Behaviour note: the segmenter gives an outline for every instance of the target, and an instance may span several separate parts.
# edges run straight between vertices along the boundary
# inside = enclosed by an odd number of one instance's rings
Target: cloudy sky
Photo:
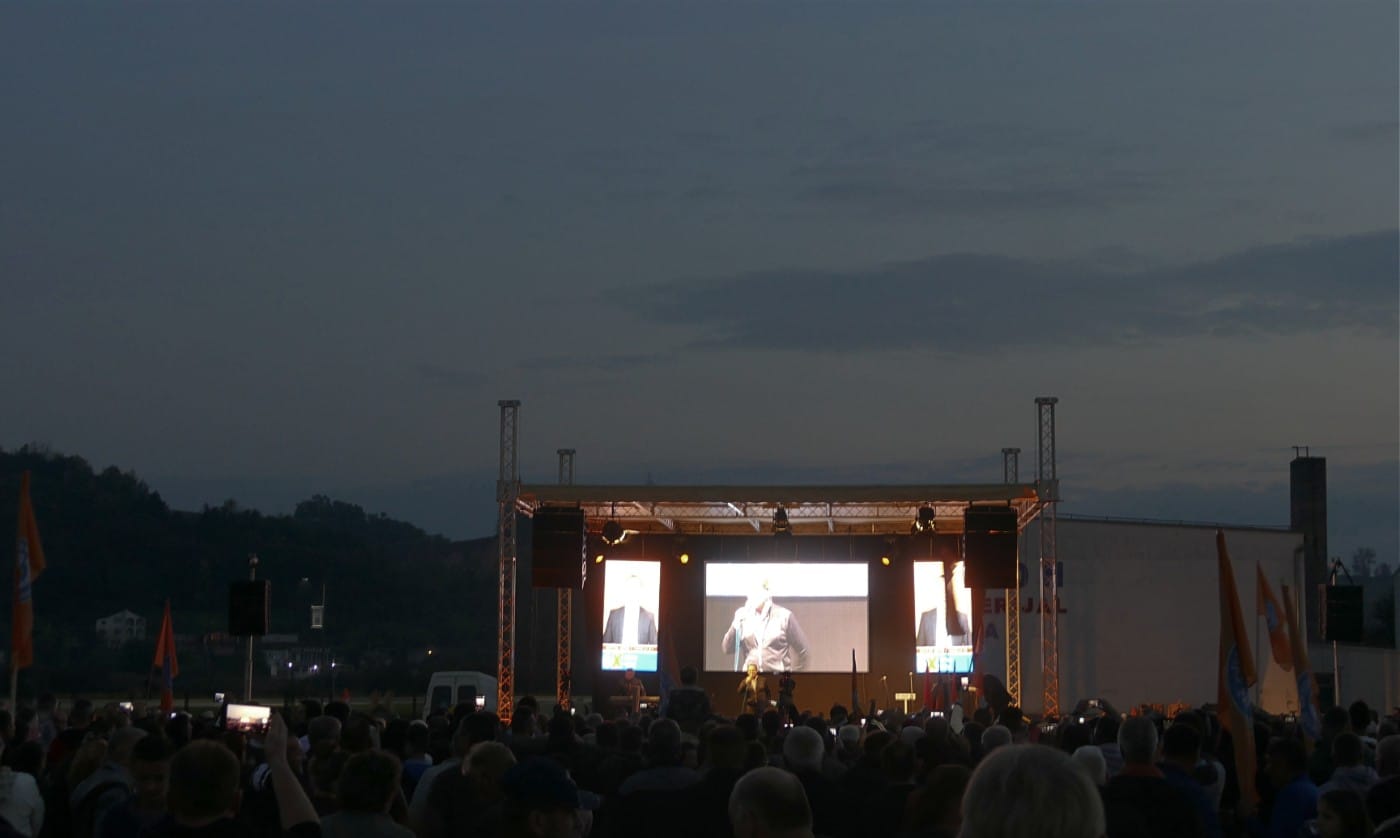
[[[225,499],[277,511],[324,491],[459,537],[492,531],[498,398],[523,399],[522,462],[526,479],[553,480],[556,447],[576,447],[580,482],[998,481],[1001,446],[1020,446],[1032,474],[1036,395],[1059,395],[1059,453],[1068,512],[1286,524],[1289,445],[1329,457],[1335,553],[1366,543],[1395,555],[1400,409],[1397,274],[1397,5],[1381,3],[782,3],[756,4],[7,4],[0,11],[0,267],[6,326],[0,333],[0,446],[37,442],[136,471],[178,507]]]

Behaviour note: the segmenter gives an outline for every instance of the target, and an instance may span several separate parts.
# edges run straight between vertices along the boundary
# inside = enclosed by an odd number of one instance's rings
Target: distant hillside
[[[226,630],[227,583],[247,576],[247,555],[259,555],[259,577],[272,580],[272,632],[297,633],[334,647],[350,675],[359,656],[400,663],[415,659],[431,644],[441,649],[435,664],[492,669],[495,639],[495,539],[454,542],[351,504],[317,495],[299,504],[292,515],[271,516],[240,508],[234,501],[196,511],[174,511],[136,475],[110,466],[98,473],[84,459],[27,447],[9,453],[0,448],[0,536],[8,546],[15,544],[15,513],[22,471],[32,472],[31,493],[49,567],[35,586],[37,667],[25,676],[83,689],[83,674],[146,670],[154,640],[117,654],[95,646],[94,623],[98,618],[127,608],[147,618],[152,637],[158,628],[162,603],[171,600],[177,634],[197,637]],[[309,605],[319,600],[324,582],[328,602],[324,640],[309,632]],[[182,675],[225,666],[182,651]],[[8,623],[11,597],[5,596],[1,607]]]

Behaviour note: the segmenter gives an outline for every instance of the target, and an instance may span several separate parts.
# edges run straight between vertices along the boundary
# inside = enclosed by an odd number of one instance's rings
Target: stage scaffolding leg
[[[1021,663],[1021,611],[1019,605],[1020,586],[1023,582],[1019,575],[1019,557],[1020,533],[1018,527],[1017,540],[1017,563],[1018,569],[1017,588],[1004,590],[1005,614],[1006,676],[1006,688],[1014,705],[1022,708]],[[1019,448],[1003,448],[1004,484],[1016,484],[1019,479]]]
[[[499,566],[498,615],[498,690],[497,713],[501,720],[508,723],[514,709],[514,688],[517,546],[517,502],[519,491],[519,476],[517,458],[520,401],[516,400],[503,400],[498,403],[500,410],[500,462],[497,489],[498,511],[498,562]]]
[[[1037,480],[1037,490],[1043,504],[1040,521],[1040,619],[1042,660],[1043,712],[1045,716],[1059,716],[1059,663],[1056,539],[1056,503],[1058,499],[1058,485],[1056,473],[1055,436],[1055,397],[1037,397],[1036,401],[1038,412],[1039,458]]]
[[[572,665],[572,609],[573,589],[563,588],[557,590],[557,637],[556,702],[560,707],[571,707]],[[574,481],[574,449],[558,449],[559,463],[559,484],[564,485],[572,485]]]

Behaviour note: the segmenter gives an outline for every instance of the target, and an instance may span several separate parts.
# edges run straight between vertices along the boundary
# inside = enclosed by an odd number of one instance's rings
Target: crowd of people
[[[1032,722],[1014,707],[905,714],[897,709],[863,715],[838,705],[824,712],[719,714],[689,668],[655,713],[622,708],[611,715],[541,707],[528,697],[513,708],[508,721],[470,705],[434,711],[427,719],[402,719],[383,706],[355,712],[347,703],[307,701],[274,716],[264,734],[229,731],[215,715],[164,714],[77,700],[66,711],[51,698],[0,714],[0,837],[161,838],[168,836],[306,836],[399,838],[629,836],[772,838],[903,836],[910,838],[1113,838],[1215,836],[1394,838],[1400,835],[1400,727],[1360,702],[1326,712],[1320,739],[1310,744],[1289,719],[1256,718],[1258,804],[1243,799],[1231,739],[1208,708],[1179,713],[1174,719],[1120,713],[1106,706],[1056,723]]]

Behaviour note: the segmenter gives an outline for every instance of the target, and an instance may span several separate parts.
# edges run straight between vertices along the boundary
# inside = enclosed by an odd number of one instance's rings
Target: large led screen
[[[660,566],[659,562],[618,560],[608,560],[605,565],[605,578],[603,598],[603,635],[601,639],[602,670],[633,670],[640,672],[656,672],[658,651]]]
[[[709,563],[705,567],[704,667],[709,671],[744,671],[751,662],[765,672],[850,672],[854,649],[856,670],[866,672],[868,649],[868,571],[865,563]]]
[[[915,672],[968,673],[972,671],[972,655],[971,590],[965,586],[964,563],[914,562],[914,591],[916,646]]]

